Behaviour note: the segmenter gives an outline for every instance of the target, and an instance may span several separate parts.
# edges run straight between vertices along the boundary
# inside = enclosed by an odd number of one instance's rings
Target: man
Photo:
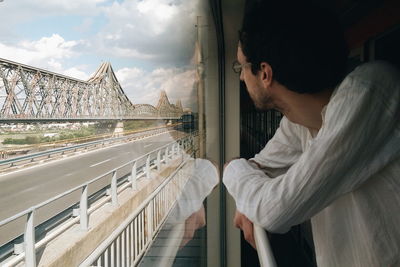
[[[359,67],[343,79],[346,67],[347,51],[343,35],[334,18],[323,10],[303,2],[263,1],[249,8],[244,18],[237,55],[238,63],[235,68],[241,71],[240,77],[246,84],[247,89],[257,108],[264,109],[274,108],[285,114],[275,135],[261,152],[248,161],[241,159],[232,160],[225,168],[223,182],[236,201],[237,211],[234,221],[244,232],[246,240],[255,246],[251,223],[256,223],[271,232],[284,233],[291,227],[311,218],[312,229],[318,266],[400,266],[400,73],[390,65],[382,62],[365,64]]]

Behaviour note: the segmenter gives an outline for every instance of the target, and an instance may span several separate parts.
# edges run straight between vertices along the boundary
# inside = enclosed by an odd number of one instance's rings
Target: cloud
[[[179,6],[161,0],[148,0],[146,1],[138,2],[136,7],[140,15],[152,18],[147,25],[148,25],[154,35],[158,35],[163,33],[168,26],[171,21],[173,21],[173,17],[179,15]]]
[[[61,18],[65,19],[66,18],[71,17],[71,21],[85,17],[89,18],[101,15],[100,5],[106,5],[109,0],[56,0],[37,0],[33,1],[29,0],[20,0],[16,1],[12,0],[8,0],[0,3],[0,15],[2,22],[8,22],[6,23],[0,23],[0,35],[2,42],[12,46],[22,38],[25,38],[18,29],[22,28],[26,29],[30,27],[37,27],[32,29],[32,32],[36,32],[38,33],[42,30],[40,26],[44,27],[43,31],[45,32],[50,28],[56,28],[66,26],[58,20]],[[33,24],[34,24],[47,19],[54,20],[54,23],[50,24],[46,24],[38,26]],[[90,22],[86,21],[81,25],[85,27],[89,27]],[[56,33],[59,31],[56,30],[51,33]]]
[[[82,25],[78,25],[80,26],[73,28],[77,31],[83,33],[88,32],[91,28],[93,24],[93,18],[85,18],[81,24]]]
[[[40,67],[44,67],[48,66],[55,67],[55,60],[72,57],[72,56],[77,53],[73,51],[74,46],[76,46],[78,42],[76,41],[65,41],[59,34],[54,34],[49,37],[43,37],[38,40],[34,41],[25,40],[21,41],[14,46],[10,46],[0,43],[0,57],[6,58],[10,58],[15,61],[27,64],[35,65]]]
[[[79,67],[74,67],[67,69],[63,71],[62,70],[62,74],[75,78],[86,81],[87,80],[90,78],[90,75],[89,75],[81,69],[83,69],[84,68],[79,69]]]
[[[106,0],[56,0],[58,1],[50,0],[37,0],[33,1],[29,0],[20,0],[16,1],[10,0],[12,1],[5,1],[0,4],[0,13],[3,9],[7,12],[1,13],[3,20],[9,22],[21,22],[28,21],[45,16],[64,15],[93,15],[98,14],[99,10],[98,7],[108,1]]]
[[[171,103],[175,104],[177,100],[181,100],[184,107],[187,108],[196,109],[196,92],[194,92],[195,74],[196,76],[195,69],[172,68],[159,68],[149,72],[143,70],[138,68],[124,68],[116,71],[116,76],[125,92],[134,104],[140,104],[144,103],[148,104],[157,105],[161,90],[166,91]]]
[[[126,48],[116,47],[112,49],[112,52],[113,56],[119,57],[122,58],[132,58],[146,60],[151,60],[157,57],[153,54],[148,54],[142,53],[135,49],[131,48]]]
[[[89,14],[100,4],[106,2],[106,0],[84,0],[86,1],[78,0],[56,0],[58,1],[50,0],[36,0],[32,6],[36,6],[37,8],[44,9],[48,11],[58,12],[61,11],[64,13],[68,11],[75,14]],[[30,0],[26,2],[31,2]]]
[[[3,58],[40,68],[82,79],[89,76],[83,71],[82,66],[76,66],[68,69],[64,69],[65,61],[70,58],[79,56],[78,48],[83,43],[80,41],[67,41],[58,34],[54,34],[49,37],[43,37],[38,40],[30,41],[32,40],[23,40],[12,46],[0,43],[0,58]]]
[[[72,23],[71,29],[85,38],[86,45],[83,49],[101,58],[113,59],[113,61],[122,60],[128,58],[146,62],[154,67],[164,66],[162,67],[183,66],[189,62],[193,51],[197,28],[195,27],[197,16],[201,15],[200,4],[201,0],[186,1],[178,0],[129,0],[121,1],[99,0],[61,0],[57,1],[51,0],[21,0],[17,1],[6,1],[0,5],[0,15],[7,23],[0,24],[0,32],[2,43],[12,46],[19,42],[21,38],[18,34],[18,28],[36,27],[34,32],[40,32],[41,23],[54,20],[54,25],[45,25],[44,29],[48,35],[59,32],[56,27],[61,27],[64,31],[68,29],[68,21]],[[62,24],[56,21],[62,16]],[[79,25],[73,24],[76,20],[80,21]],[[87,36],[83,34],[91,32]]]
[[[162,65],[166,67],[170,67],[176,65],[182,66],[189,63],[191,57],[193,53],[197,27],[195,27],[197,16],[199,14],[198,1],[145,0],[141,1],[133,1],[115,2],[111,5],[101,7],[103,13],[109,23],[97,34],[97,41],[103,53],[118,57],[122,56],[139,59],[145,59],[154,63],[154,65]]]

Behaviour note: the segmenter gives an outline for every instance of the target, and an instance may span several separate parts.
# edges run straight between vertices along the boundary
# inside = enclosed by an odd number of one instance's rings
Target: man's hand
[[[189,241],[193,239],[196,230],[206,226],[205,211],[203,204],[202,207],[196,212],[195,212],[185,220],[185,231],[180,246],[180,248],[184,247]]]
[[[245,240],[255,249],[256,249],[256,245],[254,237],[253,228],[253,223],[243,214],[238,211],[236,211],[234,218],[234,226],[242,230],[244,234]]]

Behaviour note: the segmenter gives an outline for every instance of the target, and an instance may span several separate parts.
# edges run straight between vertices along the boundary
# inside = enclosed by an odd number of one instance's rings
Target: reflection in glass
[[[205,208],[203,204],[205,198],[209,195],[219,182],[219,174],[215,165],[208,160],[202,159],[190,159],[178,175],[184,175],[188,179],[176,203],[162,228],[155,239],[153,244],[142,260],[139,266],[190,266],[202,266],[201,263],[204,264],[205,258],[200,252],[205,249],[205,235],[199,232],[206,226],[206,215]]]

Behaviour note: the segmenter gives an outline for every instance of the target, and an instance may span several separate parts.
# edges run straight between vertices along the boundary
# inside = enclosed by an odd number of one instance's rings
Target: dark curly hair
[[[255,75],[260,69],[261,62],[266,62],[271,65],[273,71],[274,79],[285,86],[290,90],[300,93],[315,93],[328,88],[333,88],[342,80],[345,73],[348,54],[348,49],[344,37],[343,30],[335,16],[326,10],[306,1],[275,0],[254,1],[247,5],[243,21],[242,28],[239,33],[240,46],[248,62],[252,63],[252,71]]]

